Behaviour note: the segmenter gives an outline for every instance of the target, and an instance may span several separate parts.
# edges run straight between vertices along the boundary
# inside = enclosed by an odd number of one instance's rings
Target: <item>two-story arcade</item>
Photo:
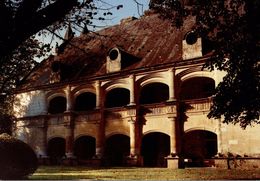
[[[166,166],[176,168],[179,160],[183,158],[186,164],[201,166],[208,164],[215,165],[215,162],[205,162],[216,156],[220,157],[228,153],[238,154],[242,157],[258,158],[260,151],[259,125],[243,130],[238,126],[223,124],[221,119],[208,119],[207,115],[211,104],[211,97],[217,84],[222,80],[224,73],[219,71],[202,70],[202,65],[210,57],[211,47],[208,41],[196,36],[192,29],[195,20],[192,16],[185,20],[183,27],[179,29],[171,26],[171,22],[162,19],[156,14],[151,11],[147,11],[144,16],[138,19],[132,17],[122,20],[120,24],[101,30],[95,33],[83,33],[78,37],[71,37],[68,30],[65,41],[57,50],[57,54],[43,61],[26,77],[17,91],[14,107],[15,114],[18,119],[15,129],[15,136],[29,144],[35,151],[40,158],[50,164],[56,164],[70,160],[78,164],[121,166],[141,166],[162,167]]]

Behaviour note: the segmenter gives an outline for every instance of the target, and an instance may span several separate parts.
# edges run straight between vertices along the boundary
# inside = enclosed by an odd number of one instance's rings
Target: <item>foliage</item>
[[[13,123],[15,120],[16,119],[12,116],[8,114],[4,113],[0,113],[0,134],[5,133],[6,133],[11,135],[12,133],[12,129]]]
[[[23,78],[25,76],[38,64],[34,59],[36,56],[40,56],[44,55],[46,51],[49,51],[49,46],[41,45],[36,39],[30,38],[19,46],[16,50],[13,51],[12,55],[6,56],[0,59],[0,133],[7,132],[5,133],[11,134],[12,124],[15,119],[12,115],[12,94],[15,89],[19,83]]]
[[[38,166],[38,164],[37,157],[33,150],[28,145],[21,141],[12,137],[5,133],[0,135],[0,171],[1,169],[0,179],[23,179],[35,172]]]
[[[214,50],[212,54],[211,59],[207,61],[204,67],[212,70],[215,68],[225,71],[227,73],[222,82],[217,86],[215,95],[213,98],[213,105],[208,116],[211,118],[219,118],[224,117],[224,123],[239,123],[242,129],[254,123],[260,123],[259,119],[260,103],[260,66],[259,62],[260,58],[260,21],[257,20],[260,16],[260,1],[256,0],[247,1],[247,0],[195,0],[191,1],[185,0],[181,1],[177,0],[165,0],[161,1],[155,0],[151,0],[150,7],[161,13],[162,17],[171,19],[174,25],[180,27],[187,16],[196,16],[196,23],[193,30],[198,35],[214,44]]]
[[[108,4],[104,1],[94,0],[71,0],[67,1],[61,0],[4,0],[0,2],[0,21],[1,25],[0,34],[0,57],[12,54],[13,51],[32,36],[44,29],[49,29],[47,30],[53,32],[57,29],[62,28],[70,23],[76,26],[74,27],[82,29],[84,26],[91,25],[95,19],[104,20],[104,16],[109,16],[112,14],[109,10],[113,8],[121,9],[122,5],[115,6],[111,5],[107,8],[104,8],[105,6],[99,3]],[[103,17],[96,17],[99,10],[104,10]]]

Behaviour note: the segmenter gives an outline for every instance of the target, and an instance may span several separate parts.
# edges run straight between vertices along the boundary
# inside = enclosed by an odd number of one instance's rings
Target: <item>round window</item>
[[[110,51],[109,54],[110,59],[113,60],[117,59],[119,53],[118,50],[114,49]]]
[[[193,31],[191,31],[187,33],[185,37],[185,39],[187,43],[187,44],[192,45],[196,43],[198,38],[196,33]]]

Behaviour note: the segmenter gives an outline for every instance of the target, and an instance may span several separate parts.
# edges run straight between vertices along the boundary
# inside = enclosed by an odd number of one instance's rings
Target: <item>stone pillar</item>
[[[177,155],[177,133],[176,124],[177,118],[175,117],[169,117],[170,121],[171,121],[170,126],[171,133],[170,138],[170,151],[172,155]]]
[[[101,84],[99,80],[97,80],[95,84],[96,92],[96,109],[99,109],[101,105],[101,100],[100,102],[101,98]]]
[[[139,152],[137,148],[137,144],[135,143],[137,143],[136,130],[136,121],[131,117],[129,121],[130,127],[130,154],[131,156],[135,156],[139,154]]]
[[[96,143],[96,157],[100,159],[103,157],[104,153],[105,136],[104,123],[103,125],[102,120],[98,125],[97,130],[98,130],[97,134]]]
[[[67,158],[72,158],[73,156],[73,150],[74,134],[74,119],[73,115],[69,114],[70,115],[65,115],[64,118],[64,122],[66,129],[66,144],[65,153]]]
[[[167,166],[168,168],[172,168],[176,169],[179,168],[179,160],[180,160],[177,154],[178,154],[177,149],[177,137],[178,139],[177,131],[179,131],[175,128],[177,128],[177,117],[175,116],[171,116],[173,117],[169,117],[170,121],[170,128],[171,132],[170,137],[170,154],[167,158]]]
[[[67,86],[65,93],[66,93],[67,107],[66,105],[67,109],[66,107],[66,112],[71,112],[73,108],[73,101],[71,91],[71,86]]]
[[[135,75],[130,75],[129,77],[130,91],[130,105],[135,105]]]
[[[47,135],[48,129],[48,120],[45,116],[42,120],[43,122],[43,126],[41,127],[42,135],[42,143],[40,152],[38,154],[38,160],[39,164],[48,165],[49,165],[48,152],[47,154],[48,143],[48,139]]]
[[[168,72],[169,76],[169,100],[167,101],[176,101],[175,88],[175,68],[171,68]]]
[[[127,165],[130,166],[141,166],[142,164],[142,159],[140,153],[140,145],[141,147],[140,140],[140,130],[139,126],[138,121],[137,121],[135,116],[130,116],[129,122],[130,132],[130,154],[127,160]]]
[[[42,121],[42,125],[39,128],[39,137],[41,138],[41,142],[39,143],[40,145],[39,144],[39,149],[37,150],[37,154],[39,158],[46,157],[47,155],[47,131],[48,127],[47,123],[47,119],[44,118],[44,116],[41,120]]]
[[[43,103],[42,101],[43,105],[42,115],[46,115],[48,112],[48,105],[47,96],[45,91],[43,91],[43,101],[42,99]]]

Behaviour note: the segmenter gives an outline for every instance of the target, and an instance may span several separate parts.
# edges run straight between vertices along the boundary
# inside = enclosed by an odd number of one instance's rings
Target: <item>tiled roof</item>
[[[73,38],[65,48],[63,52],[57,56],[52,56],[44,61],[26,78],[21,86],[24,88],[49,84],[49,79],[51,72],[51,65],[53,61],[61,60],[63,68],[62,81],[71,81],[94,75],[106,75],[106,58],[108,51],[112,48],[117,47],[127,53],[139,58],[139,61],[125,68],[124,70],[128,70],[168,63],[182,60],[182,41],[185,34],[190,31],[194,23],[194,18],[190,18],[186,20],[183,27],[179,28],[173,27],[170,21],[161,19],[159,15],[152,12],[148,12],[142,17],[138,19],[130,18],[122,20],[120,24],[106,28],[95,33],[82,34],[81,36]]]

